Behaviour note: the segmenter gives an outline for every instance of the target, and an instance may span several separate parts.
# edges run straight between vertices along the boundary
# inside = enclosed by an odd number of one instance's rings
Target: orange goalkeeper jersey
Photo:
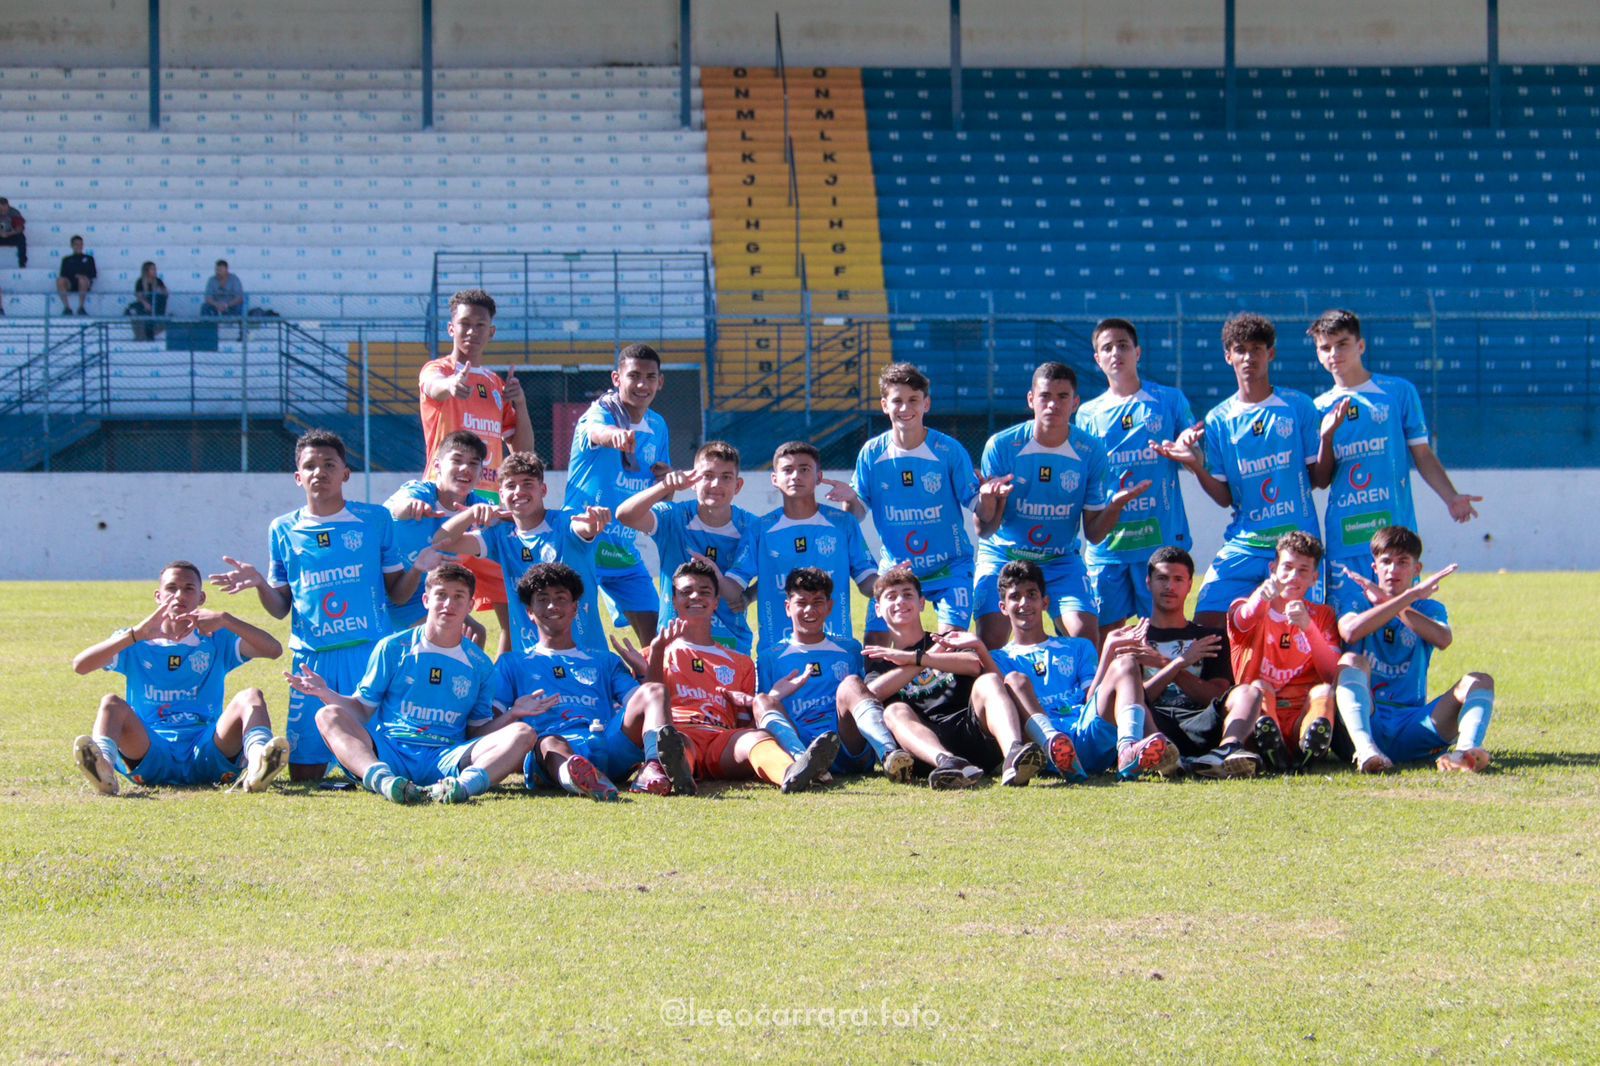
[[[752,659],[736,651],[717,645],[701,645],[679,640],[668,647],[665,664],[665,679],[672,720],[677,725],[729,729],[738,727],[739,710],[725,696],[726,691],[739,691],[753,696],[756,690],[756,670]]]
[[[1227,615],[1227,633],[1235,683],[1243,684],[1262,679],[1280,693],[1302,690],[1325,680],[1318,674],[1312,659],[1312,645],[1306,634],[1290,623],[1285,615],[1269,607],[1265,608],[1250,628],[1241,627],[1238,614],[1245,601],[1239,599],[1230,608]],[[1333,647],[1338,648],[1337,618],[1333,609],[1325,605],[1307,603],[1313,625]]]
[[[517,426],[520,412],[504,398],[504,382],[498,373],[475,365],[467,375],[472,386],[466,398],[431,399],[425,391],[428,384],[441,378],[452,378],[460,368],[454,357],[450,355],[425,364],[419,374],[420,406],[425,438],[426,462],[431,466],[439,441],[452,432],[465,429],[479,436],[487,446],[488,454],[482,467],[478,489],[498,494],[498,471],[505,454],[505,443]]]

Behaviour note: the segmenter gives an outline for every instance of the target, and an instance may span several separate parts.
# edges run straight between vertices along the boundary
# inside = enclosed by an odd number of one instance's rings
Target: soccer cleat
[[[73,743],[73,755],[75,764],[94,786],[97,792],[103,795],[114,796],[119,793],[119,785],[115,771],[91,736],[81,734]]]
[[[1157,732],[1124,746],[1118,753],[1117,774],[1122,781],[1134,780],[1150,772],[1157,772],[1169,777],[1177,765],[1177,751],[1164,735]]]
[[[1257,719],[1254,731],[1254,740],[1260,756],[1259,762],[1268,772],[1283,773],[1289,772],[1295,766],[1276,720],[1265,714]]]
[[[1226,776],[1225,760],[1232,750],[1228,748],[1217,748],[1185,761],[1186,769],[1195,776],[1210,778],[1220,778]]]
[[[837,734],[829,732],[816,737],[803,752],[798,755],[784,774],[781,791],[785,793],[803,792],[831,765],[838,752],[840,744]]]
[[[672,782],[659,760],[649,760],[640,768],[629,790],[632,793],[666,796],[672,793]]]
[[[282,771],[289,761],[290,746],[284,737],[274,737],[265,744],[254,749],[247,761],[246,770],[235,786],[247,793],[258,793],[266,790],[272,778]]]
[[[976,785],[983,777],[982,770],[969,762],[951,754],[940,755],[928,779],[930,788],[936,790],[960,789]]]
[[[1358,772],[1365,774],[1381,774],[1393,768],[1393,763],[1386,755],[1374,748],[1366,752],[1357,752],[1353,758],[1353,762]]]
[[[1328,718],[1317,717],[1312,723],[1301,739],[1302,752],[1297,769],[1305,770],[1311,763],[1326,756],[1330,750],[1332,741],[1332,723]]]
[[[1058,774],[1070,781],[1080,782],[1086,780],[1087,776],[1077,756],[1075,745],[1067,734],[1058,732],[1051,736],[1049,746],[1049,761]]]
[[[421,790],[428,801],[438,804],[459,804],[467,802],[472,798],[466,787],[457,777],[449,776]]]
[[[1013,743],[1007,753],[1000,778],[1002,785],[1017,787],[1026,786],[1045,764],[1045,755],[1038,745],[1030,740]]]
[[[1463,750],[1450,750],[1439,756],[1436,761],[1436,768],[1442,772],[1464,772],[1475,773],[1484,771],[1492,763],[1492,758],[1486,750],[1478,748]]]
[[[378,794],[390,802],[402,805],[410,805],[418,803],[429,797],[410,780],[399,776],[390,776],[378,790]]]
[[[619,798],[616,786],[587,759],[578,755],[573,755],[567,760],[566,767],[569,778],[581,794],[598,801],[614,801]]]
[[[909,784],[913,773],[915,761],[910,753],[900,748],[892,748],[885,754],[882,765],[884,775],[893,782],[899,784]]]
[[[672,794],[683,795],[696,795],[697,791],[688,760],[684,735],[671,726],[667,724],[659,730],[657,736],[657,749],[660,756],[659,763],[669,778]]]
[[[1263,760],[1258,754],[1240,746],[1234,746],[1228,749],[1217,749],[1223,752],[1223,776],[1230,778],[1255,776],[1261,771]]]

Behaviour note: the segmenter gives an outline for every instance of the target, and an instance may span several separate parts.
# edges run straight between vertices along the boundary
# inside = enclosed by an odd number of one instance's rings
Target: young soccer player
[[[875,759],[882,764],[885,775],[899,783],[909,783],[915,760],[896,742],[885,722],[885,708],[861,680],[864,670],[861,645],[850,638],[830,634],[825,626],[833,613],[833,580],[819,568],[807,567],[792,570],[785,581],[785,609],[793,630],[786,640],[763,649],[757,661],[756,723],[774,736],[794,756],[825,735],[834,734],[841,748],[830,770],[839,775],[871,771]]]
[[[475,595],[475,575],[458,563],[443,563],[429,574],[425,595],[428,616],[421,626],[389,635],[376,646],[360,684],[348,695],[336,692],[310,667],[286,676],[297,691],[322,704],[315,719],[326,743],[347,773],[371,791],[395,803],[464,803],[521,768],[538,739],[533,729],[513,716],[494,717],[491,706],[495,666],[486,653],[465,637],[464,624]]]
[[[389,600],[399,592],[406,568],[397,548],[393,518],[383,506],[345,500],[343,489],[350,475],[343,440],[327,430],[311,430],[295,442],[296,482],[305,491],[306,505],[273,520],[269,528],[269,569],[265,576],[247,562],[224,556],[230,570],[208,576],[210,582],[231,595],[253,588],[267,613],[279,619],[291,614],[292,672],[310,669],[335,687],[353,691],[364,673],[374,645],[392,631]],[[290,777],[298,782],[321,779],[333,757],[315,726],[314,711],[301,690],[290,687],[286,735],[291,750]]]
[[[597,540],[611,518],[604,507],[587,506],[582,511],[545,509],[546,488],[544,463],[533,453],[514,453],[503,462],[500,474],[501,505],[475,504],[448,519],[434,536],[433,547],[441,551],[491,559],[499,565],[503,580],[510,583],[512,599],[516,599],[516,584],[532,564],[561,560],[581,574],[589,593],[579,607],[573,630],[580,647],[603,651],[605,639],[594,594]],[[538,644],[537,630],[525,610],[517,610],[509,615],[515,651],[526,654]]]
[[[1251,593],[1274,569],[1275,545],[1286,532],[1303,531],[1315,538],[1318,528],[1312,501],[1311,469],[1323,446],[1316,407],[1304,393],[1272,386],[1269,369],[1275,356],[1276,327],[1263,316],[1245,312],[1227,320],[1221,331],[1225,359],[1235,374],[1238,392],[1209,411],[1203,425],[1187,428],[1176,442],[1155,444],[1157,452],[1191,470],[1206,493],[1220,506],[1232,509],[1232,519],[1225,531],[1225,542],[1207,570],[1196,607],[1196,622],[1207,627],[1221,627],[1230,603]]]
[[[967,630],[972,615],[973,549],[967,534],[966,512],[976,500],[979,485],[968,452],[957,440],[923,424],[931,405],[929,380],[909,362],[886,366],[879,376],[881,408],[890,421],[890,429],[868,441],[860,450],[846,500],[847,508],[859,519],[871,514],[881,543],[880,570],[899,565],[909,566],[922,583],[926,597],[935,604],[940,630]],[[874,608],[867,614],[866,642],[885,645],[888,630]]]
[[[1435,757],[1438,770],[1480,772],[1492,761],[1483,745],[1494,704],[1494,681],[1488,673],[1468,673],[1442,695],[1427,701],[1427,673],[1433,650],[1447,648],[1453,639],[1445,606],[1433,598],[1443,580],[1456,570],[1454,563],[1425,578],[1421,577],[1422,541],[1413,531],[1401,526],[1387,526],[1374,535],[1371,546],[1378,581],[1371,582],[1357,574],[1349,579],[1363,589],[1370,603],[1363,609],[1344,615],[1338,623],[1341,635],[1357,654],[1342,658],[1336,697],[1340,714],[1355,746],[1355,765],[1365,773],[1383,772],[1395,763]]]
[[[498,503],[498,493],[490,500],[478,493],[481,467],[489,452],[483,438],[461,429],[446,435],[438,444],[431,465],[432,479],[405,482],[384,504],[395,521],[396,545],[408,570],[394,593],[405,601],[391,606],[391,619],[396,630],[421,624],[427,613],[422,601],[425,572],[442,559],[442,555],[431,549],[433,539],[447,518],[474,502]],[[482,647],[486,639],[482,626],[468,618],[469,637]],[[496,566],[492,581],[500,582],[500,571]]]
[[[631,344],[620,350],[612,376],[613,389],[600,397],[584,413],[574,430],[567,484],[567,507],[601,506],[613,511],[671,471],[668,427],[664,417],[649,408],[663,385],[659,354],[647,344]],[[616,523],[607,529],[596,549],[596,569],[599,585],[620,615],[625,616],[643,646],[654,638],[660,604],[651,577],[636,547],[634,531]]]
[[[721,572],[733,563],[741,537],[755,517],[732,502],[743,486],[739,452],[729,443],[712,440],[698,450],[691,470],[668,472],[659,482],[629,497],[618,509],[617,521],[652,538],[658,548],[662,623],[672,618],[671,576],[683,562],[696,557],[707,559]],[[745,654],[751,653],[752,635],[745,611],[735,611],[726,601],[719,606],[714,626],[714,639]],[[674,502],[671,497],[688,487],[694,489],[695,499]]]
[[[969,787],[981,781],[985,773],[998,771],[1003,785],[1025,786],[1045,763],[1044,751],[1025,736],[1019,714],[982,642],[970,633],[949,630],[935,637],[924,630],[920,617],[925,603],[917,577],[909,567],[898,566],[880,575],[876,592],[879,610],[889,627],[891,645],[865,647],[867,687],[877,699],[887,704],[885,718],[896,741],[914,756],[934,789]]]
[[[1144,638],[1155,654],[1144,658],[1144,691],[1152,725],[1175,743],[1183,756],[1193,759],[1212,751],[1220,743],[1225,711],[1222,698],[1234,686],[1225,632],[1198,625],[1186,616],[1185,607],[1193,583],[1194,563],[1187,550],[1167,545],[1152,553],[1147,564],[1147,579],[1152,606]]]
[[[789,632],[784,593],[788,574],[796,568],[815,567],[827,573],[843,594],[837,597],[826,629],[837,637],[852,637],[849,585],[853,581],[867,597],[872,595],[876,574],[858,521],[844,510],[819,504],[816,491],[821,479],[820,452],[807,442],[792,441],[779,446],[773,457],[771,480],[783,499],[779,508],[749,523],[732,566],[724,569],[721,590],[735,612],[742,612],[754,584],[760,642],[764,646],[780,642]],[[833,487],[828,499],[838,499],[846,488],[828,480]]]
[[[1079,532],[1092,543],[1103,540],[1117,525],[1124,510],[1152,487],[1149,480],[1132,483],[1107,496],[1105,453],[1096,439],[1072,423],[1079,401],[1075,371],[1059,362],[1046,362],[1035,369],[1026,399],[1034,418],[995,435],[986,443],[980,467],[984,482],[976,511],[979,536],[975,596],[979,635],[985,645],[994,649],[1006,643],[1009,629],[999,601],[998,576],[1007,561],[1035,561],[1044,570],[1052,598],[1049,613],[1059,633],[1098,641],[1097,609],[1080,549]]]
[[[118,772],[141,785],[198,785],[232,781],[246,792],[261,792],[288,761],[290,749],[284,738],[273,736],[263,694],[256,688],[241,691],[224,705],[225,674],[251,658],[279,658],[283,647],[270,634],[229,614],[207,609],[201,575],[195,564],[182,560],[169,563],[161,572],[155,592],[156,609],[143,620],[80,652],[72,664],[79,675],[103,668],[126,676],[126,696],[104,695],[90,733],[73,741],[74,762],[102,795],[118,794]]]
[[[1347,570],[1371,581],[1374,575],[1370,543],[1374,532],[1387,526],[1417,527],[1410,481],[1411,465],[1444,502],[1455,522],[1467,522],[1478,515],[1474,505],[1483,498],[1458,492],[1430,444],[1428,429],[1416,387],[1404,379],[1367,370],[1363,364],[1365,349],[1359,318],[1351,311],[1335,309],[1323,313],[1308,329],[1320,363],[1333,378],[1334,386],[1316,398],[1316,406],[1332,435],[1332,452],[1318,458],[1316,483],[1329,488],[1324,521],[1328,555],[1323,569],[1328,601],[1341,616],[1369,607],[1361,584],[1344,576]]]
[[[444,438],[457,431],[468,431],[480,437],[486,447],[476,486],[489,502],[498,502],[498,471],[509,441],[510,451],[534,452],[533,431],[520,382],[513,372],[504,378],[480,364],[494,333],[495,300],[480,288],[458,291],[451,297],[447,330],[452,342],[451,354],[424,364],[419,374],[420,405],[427,456],[437,456]],[[500,648],[502,653],[511,647],[506,592],[496,565],[487,559],[472,559],[466,563],[478,578],[479,597],[474,610],[494,610],[501,627]]]
[[[1074,781],[1115,769],[1119,779],[1132,780],[1152,772],[1171,777],[1179,771],[1178,749],[1159,731],[1149,732],[1139,655],[1148,651],[1142,626],[1107,633],[1103,656],[1087,638],[1047,635],[1045,627],[1047,592],[1043,569],[1032,561],[1011,561],[998,575],[1002,608],[1009,620],[1013,640],[992,654],[996,670],[1020,710],[1026,734],[1049,754],[1055,772]]]
[[[839,750],[837,735],[818,736],[799,756],[792,756],[765,730],[744,725],[754,710],[757,670],[749,657],[713,642],[712,628],[719,596],[716,569],[706,561],[693,559],[677,567],[672,583],[675,617],[648,648],[647,680],[665,685],[673,726],[659,730],[654,742],[675,793],[694,794],[696,778],[735,779],[760,778],[788,793],[806,790],[832,763]]]
[[[495,711],[524,720],[540,737],[523,770],[528,789],[552,783],[570,792],[600,800],[618,799],[615,781],[624,781],[646,758],[641,746],[645,727],[659,730],[666,720],[665,692],[660,684],[640,685],[620,659],[608,651],[579,649],[573,638],[573,622],[586,595],[582,579],[571,567],[558,562],[534,564],[519,579],[516,596],[538,630],[538,643],[530,653],[507,653],[496,662]]]
[[[1090,541],[1083,555],[1090,585],[1097,607],[1100,631],[1116,628],[1129,616],[1149,618],[1152,608],[1146,569],[1153,552],[1165,545],[1187,550],[1192,543],[1178,476],[1179,466],[1156,450],[1156,445],[1172,441],[1196,420],[1182,391],[1141,379],[1139,365],[1142,353],[1134,325],[1123,318],[1108,318],[1097,324],[1091,337],[1095,361],[1107,379],[1107,391],[1079,406],[1074,422],[1098,441],[1106,455],[1104,496],[1111,499],[1122,489],[1146,481],[1152,488],[1128,502],[1115,525],[1100,542]]]
[[[1206,776],[1253,776],[1263,766],[1279,773],[1300,769],[1328,753],[1332,742],[1335,707],[1333,685],[1340,661],[1336,618],[1331,608],[1305,600],[1318,579],[1324,551],[1319,540],[1297,529],[1279,537],[1272,573],[1248,597],[1234,601],[1225,618],[1235,686],[1227,695],[1222,745],[1195,761],[1195,771]],[[1246,741],[1254,743],[1256,751],[1245,748]]]

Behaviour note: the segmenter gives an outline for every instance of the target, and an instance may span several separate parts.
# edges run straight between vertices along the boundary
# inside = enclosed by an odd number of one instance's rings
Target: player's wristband
[[[915,653],[914,664],[919,667],[923,665],[923,662],[925,649],[919,647]]]

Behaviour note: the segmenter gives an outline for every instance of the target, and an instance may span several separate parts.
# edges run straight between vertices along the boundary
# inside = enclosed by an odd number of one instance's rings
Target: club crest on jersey
[[[598,671],[590,669],[578,668],[573,671],[573,676],[576,681],[583,685],[592,687],[598,683]]]
[[[705,672],[705,661],[701,658],[696,657],[691,659],[691,667],[692,671],[699,673]]]
[[[713,671],[719,683],[724,686],[731,685],[735,679],[735,672],[733,668],[725,665],[716,665]]]
[[[1077,471],[1068,469],[1061,472],[1059,479],[1060,484],[1065,491],[1074,492],[1080,487],[1081,481],[1081,476]]]
[[[1294,425],[1292,419],[1280,418],[1275,420],[1274,427],[1278,436],[1285,438],[1293,437],[1294,429]]]
[[[1159,435],[1163,432],[1164,423],[1162,417],[1158,414],[1148,416],[1145,427],[1150,434],[1155,435]]]
[[[1133,413],[1129,412],[1123,414],[1120,421],[1121,429],[1125,431],[1133,430],[1134,426],[1134,418]]]
[[[803,536],[796,536],[793,543],[795,553],[800,554],[807,552],[807,538]]]
[[[564,679],[566,676],[566,670],[564,666],[558,665],[553,668],[552,674],[555,679]]]
[[[1402,646],[1408,648],[1414,648],[1416,643],[1416,635],[1408,628],[1402,628],[1399,635]]]
[[[1374,422],[1378,424],[1384,424],[1389,420],[1390,412],[1388,406],[1376,405],[1372,408],[1371,417]]]
[[[169,671],[176,671],[183,665],[183,656],[176,654],[170,654],[167,660],[167,667]]]
[[[814,660],[806,663],[806,676],[811,677],[820,677],[822,672],[820,662]]]
[[[915,480],[914,472],[911,469],[901,470],[901,481],[903,486],[908,488],[913,487]]]
[[[836,680],[841,681],[848,675],[849,668],[845,662],[834,662],[832,669],[832,673]]]
[[[819,552],[825,555],[831,555],[835,553],[838,547],[838,542],[835,537],[826,535],[818,538],[817,544]]]
[[[429,668],[428,682],[435,685],[441,684],[443,679],[442,668],[436,667]]]
[[[492,390],[491,396],[493,402],[496,407],[504,407],[502,393],[498,390]]]
[[[331,547],[331,533],[327,531],[320,531],[315,534],[315,543],[318,548],[327,548]]]
[[[469,678],[464,676],[458,676],[452,679],[452,692],[456,699],[465,699],[469,695],[471,688],[471,682]]]
[[[930,471],[922,475],[921,482],[923,490],[930,495],[938,493],[942,485],[942,476],[936,471]]]
[[[363,541],[363,534],[359,531],[345,531],[341,536],[342,543],[346,550],[352,552],[357,551],[361,548]]]
[[[209,667],[211,659],[210,653],[203,651],[192,653],[188,660],[191,670],[197,674],[204,674]]]

